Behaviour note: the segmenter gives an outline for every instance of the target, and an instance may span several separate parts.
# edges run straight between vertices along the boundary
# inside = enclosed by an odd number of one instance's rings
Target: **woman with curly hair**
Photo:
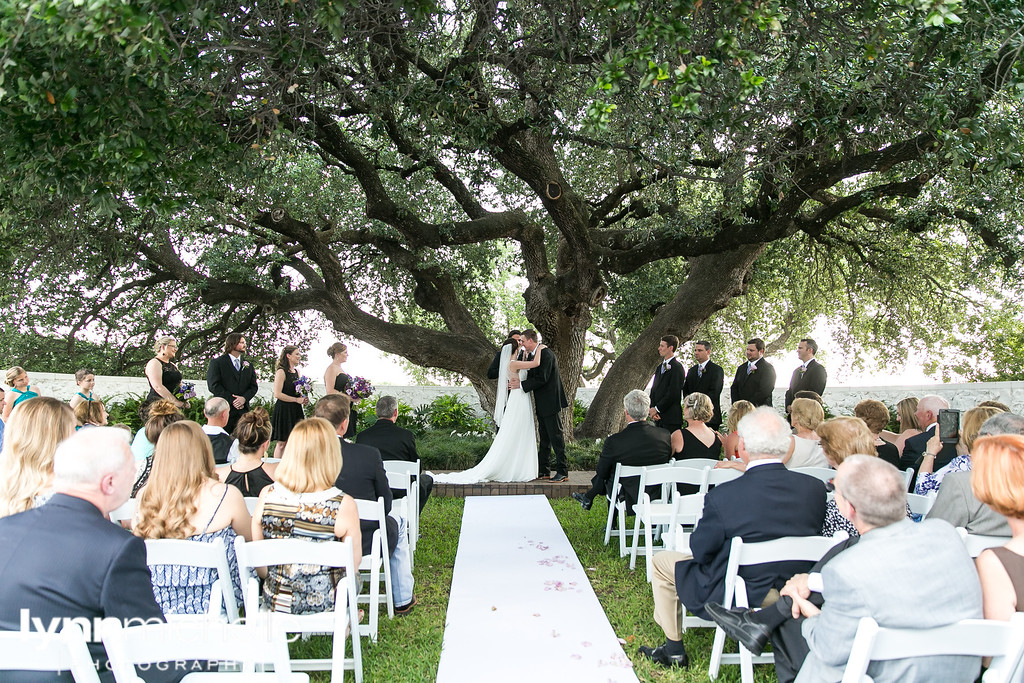
[[[0,461],[0,516],[6,516],[27,510],[48,501],[53,474],[53,456],[58,444],[75,433],[76,423],[74,415],[66,403],[50,397],[40,397],[24,403],[11,416],[6,426],[4,447]]]
[[[133,533],[145,539],[183,539],[205,543],[221,538],[225,544],[236,600],[242,601],[233,539],[239,536],[251,541],[251,520],[241,493],[236,488],[219,482],[215,474],[212,448],[208,438],[196,422],[179,421],[166,427],[157,442],[152,471],[148,482],[139,494]],[[217,577],[216,570],[179,565],[161,565],[151,568],[154,594],[164,614],[202,614],[208,610],[212,586]]]
[[[271,421],[266,411],[261,408],[256,408],[242,415],[235,428],[234,435],[238,442],[239,457],[234,463],[216,468],[220,480],[239,489],[244,497],[257,497],[264,488],[274,482],[277,463],[265,463],[263,459],[268,449],[271,439]]]
[[[152,469],[155,457],[155,447],[164,429],[176,422],[184,420],[184,416],[171,401],[158,400],[149,405],[148,418],[141,434],[145,440],[154,450],[139,463],[135,484],[133,486],[131,497],[135,498],[142,487],[146,485]],[[135,443],[133,442],[132,449],[135,454]],[[139,441],[138,434],[135,441]]]

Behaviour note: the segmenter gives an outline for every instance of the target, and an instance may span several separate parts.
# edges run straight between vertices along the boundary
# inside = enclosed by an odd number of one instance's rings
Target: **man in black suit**
[[[815,358],[818,346],[814,339],[804,338],[798,343],[797,352],[801,365],[794,370],[789,388],[785,395],[785,409],[788,414],[798,391],[811,391],[816,393],[819,397],[823,395],[827,379],[827,371]]]
[[[780,460],[788,451],[791,434],[790,428],[771,408],[761,408],[745,416],[738,425],[738,454],[748,467],[740,478],[715,487],[706,496],[702,519],[689,539],[692,556],[668,550],[654,556],[652,578],[656,621],[666,634],[666,643],[655,648],[640,647],[641,654],[664,666],[685,668],[690,662],[683,646],[680,628],[680,609],[688,609],[700,618],[708,618],[703,605],[724,595],[724,581],[732,539],[738,536],[749,542],[761,542],[785,536],[815,536],[820,534],[826,507],[826,488],[820,480],[787,470]],[[772,588],[781,589],[786,579],[809,568],[811,562],[781,562],[751,567],[743,573],[750,601],[759,605]]]
[[[589,510],[598,495],[611,495],[616,463],[632,466],[664,464],[671,460],[672,452],[670,434],[646,421],[650,404],[650,397],[641,390],[632,390],[625,397],[623,402],[627,424],[623,430],[606,438],[592,481],[592,487],[586,494],[572,493],[572,497],[580,503],[584,510]],[[621,494],[626,502],[626,509],[631,510],[638,500],[638,477],[628,477],[620,480]]]
[[[81,430],[58,446],[54,456],[54,497],[40,507],[0,519],[0,631],[17,631],[26,626],[33,630],[59,630],[69,618],[93,624],[110,617],[122,623],[164,622],[163,615],[154,598],[144,542],[110,521],[105,516],[127,501],[135,478],[135,464],[125,434],[116,428],[100,427]],[[106,666],[107,656],[99,639],[87,630],[88,648],[103,681],[114,680]],[[4,681],[72,681],[70,672],[62,675],[37,672],[21,674],[10,672],[1,675]],[[140,673],[146,681],[179,680],[186,671],[159,671],[155,665]]]
[[[568,482],[567,464],[564,448],[564,439],[560,417],[561,412],[568,404],[554,354],[550,349],[545,347],[541,352],[539,367],[528,369],[527,379],[521,383],[517,376],[509,379],[509,388],[521,387],[524,392],[533,393],[540,438],[538,455],[539,479],[549,479],[553,482]],[[528,355],[531,360],[538,346],[537,332],[529,328],[521,333],[522,344]],[[550,477],[549,460],[552,447],[555,454],[555,475]]]
[[[742,400],[747,400],[755,406],[772,406],[773,402],[772,397],[776,379],[775,369],[763,358],[765,346],[764,341],[759,338],[752,338],[747,343],[746,351],[747,363],[738,366],[730,391],[732,403]]]
[[[210,440],[214,455],[215,464],[220,465],[235,461],[238,457],[238,441],[231,436],[225,429],[229,419],[230,407],[227,401],[219,397],[212,397],[205,402],[204,409],[204,414],[207,424],[202,426],[202,430]]]
[[[488,379],[497,380],[499,376],[499,368],[501,353],[500,345],[498,351],[495,355],[488,369],[487,374]],[[518,343],[521,341],[521,334],[519,330],[514,329],[509,331],[506,341],[501,344],[502,347],[508,340],[513,339]]]
[[[240,416],[249,410],[249,403],[258,391],[257,377],[251,363],[240,358],[246,349],[246,340],[241,333],[231,333],[226,336],[224,353],[211,361],[208,367],[207,376],[208,388],[212,395],[225,399],[231,406],[226,431],[232,433]]]
[[[711,350],[711,344],[707,341],[697,341],[694,347],[694,355],[697,363],[688,370],[683,386],[683,396],[698,392],[707,395],[711,399],[714,411],[712,419],[705,424],[716,432],[722,425],[722,414],[720,404],[721,396],[724,384],[724,372],[723,368],[710,360]]]
[[[944,443],[937,452],[927,452],[927,445],[929,441],[936,433],[938,416],[940,410],[949,408],[949,403],[942,397],[935,395],[929,395],[920,399],[915,414],[922,433],[906,439],[898,468],[903,471],[911,467],[915,473],[910,489],[912,492],[916,479],[916,473],[925,457],[934,457],[933,471],[937,471],[949,463],[953,458],[957,456],[955,443]]]
[[[686,375],[682,365],[674,356],[678,345],[678,338],[673,335],[665,335],[659,343],[658,352],[662,360],[655,369],[650,394],[650,417],[661,427],[671,433],[683,426],[683,417],[681,404],[683,382]]]
[[[335,485],[340,490],[356,499],[375,501],[382,497],[387,514],[386,525],[395,614],[407,615],[417,603],[413,593],[414,585],[404,518],[391,514],[393,498],[380,453],[377,449],[370,446],[345,441],[343,437],[347,430],[350,414],[350,400],[342,394],[330,394],[320,399],[314,407],[313,416],[327,420],[335,429],[340,442],[342,454],[342,468]],[[361,520],[362,553],[365,558],[371,554],[373,532],[379,528],[379,523],[371,520]]]
[[[415,437],[412,431],[396,426],[398,414],[398,400],[392,396],[381,396],[376,403],[377,422],[358,433],[356,443],[374,447],[379,451],[383,460],[397,460],[415,463],[420,459],[416,449]],[[433,478],[429,475],[421,473],[418,477],[419,497],[419,510],[422,511],[432,490]],[[394,497],[405,497],[405,491],[392,490]]]

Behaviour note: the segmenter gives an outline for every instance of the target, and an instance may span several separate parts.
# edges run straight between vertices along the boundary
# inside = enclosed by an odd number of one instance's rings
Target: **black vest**
[[[215,463],[219,465],[227,464],[229,452],[234,440],[228,433],[220,433],[215,435],[207,435],[211,443],[213,451]]]

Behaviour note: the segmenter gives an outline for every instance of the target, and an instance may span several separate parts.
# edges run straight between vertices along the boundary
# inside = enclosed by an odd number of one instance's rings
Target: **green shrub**
[[[585,420],[588,409],[579,399],[575,399],[573,406],[573,428],[577,427]]]
[[[430,402],[415,409],[414,414],[424,420],[429,429],[455,434],[470,435],[491,435],[492,431],[489,421],[476,417],[475,409],[458,396],[454,395],[443,395],[437,397]]]

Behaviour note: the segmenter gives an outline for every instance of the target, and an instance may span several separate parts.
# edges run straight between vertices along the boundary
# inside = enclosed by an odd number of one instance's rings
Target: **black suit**
[[[399,427],[389,419],[378,419],[375,423],[365,429],[357,435],[356,442],[378,449],[383,460],[397,460],[415,463],[420,459],[416,449],[414,433],[409,430]],[[420,512],[423,508],[432,490],[433,480],[429,475],[421,473],[418,478]],[[392,489],[394,497],[405,497],[405,492]]]
[[[258,385],[256,376],[253,366],[247,361],[240,359],[241,366],[240,370],[236,371],[230,354],[224,353],[212,360],[208,366],[207,377],[208,390],[215,396],[225,399],[230,405],[230,415],[228,423],[225,428],[228,433],[232,433],[239,418],[250,409],[249,402],[258,393]],[[234,408],[233,401],[236,395],[245,397],[245,403],[242,409]]]
[[[692,366],[687,373],[683,386],[683,396],[698,392],[708,395],[714,407],[714,417],[705,424],[716,432],[722,425],[722,415],[720,402],[724,384],[724,369],[713,362],[708,361],[703,372],[698,376],[699,363]]]
[[[106,519],[99,509],[84,499],[58,493],[44,506],[0,519],[0,631],[20,630],[23,609],[28,611],[28,618],[41,620],[44,630],[55,619],[82,618],[93,624],[104,618],[113,618],[124,624],[127,619],[164,621],[154,597],[144,542]],[[3,681],[72,681],[71,677],[39,672],[21,675],[8,672],[0,675]],[[114,676],[105,670],[106,654],[102,645],[88,634],[90,656],[105,665],[100,668],[102,681],[112,681]],[[161,671],[151,668],[141,673],[146,680],[179,680],[186,672]]]
[[[336,481],[336,487],[348,495],[358,499],[374,501],[383,496],[386,514],[391,512],[393,497],[387,479],[380,453],[377,449],[370,446],[352,443],[340,438],[342,454],[342,469]],[[379,527],[378,523],[370,520],[361,520],[360,524],[362,537],[362,555],[367,556],[371,553],[372,535]],[[387,527],[389,554],[393,554],[398,542],[398,522],[388,514],[387,519]]]
[[[915,473],[909,490],[913,491],[915,485],[917,473],[927,446],[927,442],[934,436],[937,426],[936,422],[919,434],[905,440],[903,452],[900,458],[898,469],[904,471],[908,468],[912,468]],[[948,464],[951,460],[957,456],[956,444],[950,443],[944,443],[934,461],[933,472],[937,471]]]
[[[709,601],[720,601],[724,595],[724,582],[732,538],[742,537],[744,541],[754,543],[786,536],[819,536],[826,509],[826,492],[824,483],[815,478],[788,470],[780,462],[752,466],[738,479],[714,487],[707,494],[702,518],[690,538],[690,548],[694,559],[678,562],[675,567],[676,590],[681,603],[697,616],[708,619],[703,607]],[[794,574],[807,571],[812,562],[779,562],[742,568],[741,573],[746,582],[748,595],[752,605],[759,605],[772,587],[779,588]]]
[[[659,426],[671,432],[681,428],[683,424],[683,416],[681,403],[683,382],[685,378],[685,372],[680,362],[672,357],[666,370],[664,363],[659,363],[654,372],[653,384],[650,391],[651,407],[657,409],[658,415],[657,422]]]
[[[670,433],[645,421],[631,422],[620,432],[609,436],[605,442],[596,469],[596,473],[592,480],[592,487],[585,495],[588,500],[592,501],[599,495],[610,495],[616,464],[633,466],[663,464],[668,462],[672,456]],[[637,501],[639,481],[634,475],[620,480],[627,511],[631,511]]]
[[[556,475],[567,476],[567,464],[564,449],[564,438],[559,414],[568,404],[554,354],[549,348],[543,348],[541,353],[539,366],[528,370],[526,379],[520,383],[524,392],[532,392],[539,429],[540,441],[538,453],[539,474],[544,477],[549,471],[549,460],[551,449],[554,449]]]
[[[797,392],[802,391],[813,391],[822,397],[826,385],[827,377],[827,371],[819,362],[812,358],[807,365],[806,371],[802,372],[802,365],[797,367],[792,374],[790,386],[785,395],[785,406],[788,413]]]
[[[747,400],[755,406],[772,406],[773,402],[772,397],[776,379],[776,374],[773,366],[762,357],[756,363],[756,371],[747,374],[748,363],[741,364],[737,369],[731,388],[731,402],[734,403],[741,400]]]

